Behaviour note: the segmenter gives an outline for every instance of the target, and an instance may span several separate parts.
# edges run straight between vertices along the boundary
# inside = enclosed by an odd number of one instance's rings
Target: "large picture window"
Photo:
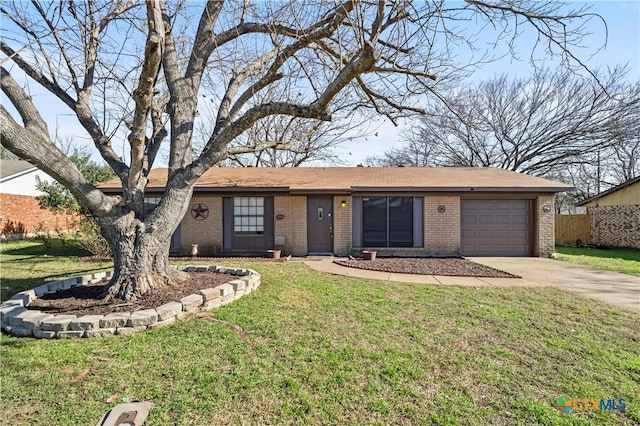
[[[362,202],[362,241],[364,247],[413,247],[413,197],[363,197]]]
[[[234,197],[233,201],[234,213],[234,233],[237,235],[260,235],[264,234],[264,197]]]

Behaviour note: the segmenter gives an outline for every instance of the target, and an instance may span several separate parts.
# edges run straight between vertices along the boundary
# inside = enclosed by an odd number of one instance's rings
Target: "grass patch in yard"
[[[619,272],[640,276],[640,250],[629,248],[602,249],[596,248],[580,248],[560,246],[556,246],[557,259],[597,269]]]
[[[303,424],[566,425],[609,425],[640,423],[640,394],[639,315],[550,288],[479,288],[393,283],[323,274],[295,262],[231,264],[253,268],[263,275],[260,289],[212,313],[211,319],[191,319],[173,326],[132,336],[75,340],[40,340],[0,336],[0,352],[2,385],[1,424],[94,424],[103,412],[122,401],[150,400],[155,404],[146,425],[267,424]],[[624,398],[628,409],[625,413],[597,412],[561,414],[552,407],[558,398]]]
[[[39,241],[31,239],[25,240],[4,241],[0,242],[0,300],[5,301],[18,292],[36,287],[44,283],[94,273],[113,267],[112,262],[79,262],[79,257],[91,255],[90,253],[68,240],[63,241],[56,238],[51,238],[50,248]]]

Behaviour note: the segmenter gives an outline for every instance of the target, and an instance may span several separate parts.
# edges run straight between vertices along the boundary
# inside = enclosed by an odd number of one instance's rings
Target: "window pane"
[[[363,247],[413,247],[413,197],[365,197],[363,200],[362,220],[363,226]]]
[[[413,197],[389,197],[389,247],[413,247]]]
[[[234,231],[236,234],[247,235],[260,235],[264,233],[264,197],[234,197]]]
[[[386,197],[368,197],[363,199],[363,247],[387,247],[386,237],[387,229],[387,201]]]

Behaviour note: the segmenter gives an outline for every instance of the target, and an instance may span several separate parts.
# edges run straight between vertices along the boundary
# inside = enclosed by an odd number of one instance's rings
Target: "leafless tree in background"
[[[216,165],[222,167],[297,167],[304,163],[308,164],[316,162],[339,164],[345,161],[335,150],[342,143],[362,136],[366,127],[364,118],[358,114],[352,114],[355,106],[348,102],[349,97],[342,97],[333,102],[332,121],[321,121],[283,115],[276,115],[265,117],[229,144],[232,149],[240,149],[245,152],[238,154],[231,154],[228,158]],[[211,131],[217,113],[216,102],[210,97],[206,97],[210,102],[205,102],[198,112],[209,118],[202,120],[196,138],[200,141],[206,140]],[[256,95],[254,100],[265,103],[278,98],[269,90],[263,96]],[[301,93],[290,93],[286,98],[300,97]],[[262,149],[255,148],[266,143],[270,147]],[[202,145],[196,142],[197,147]],[[351,88],[345,88],[346,92]]]
[[[260,1],[166,2],[162,0],[68,1],[3,1],[0,6],[3,17],[1,86],[4,94],[0,111],[0,135],[6,148],[37,166],[63,184],[86,210],[94,215],[114,253],[114,271],[108,296],[130,299],[184,276],[168,267],[169,239],[187,210],[195,182],[208,169],[234,155],[277,147],[279,141],[233,145],[234,141],[265,119],[276,115],[331,122],[335,100],[351,105],[357,113],[382,115],[392,120],[426,111],[417,106],[424,98],[443,96],[439,91],[495,57],[511,52],[525,27],[539,36],[531,58],[559,55],[563,64],[582,67],[575,53],[587,31],[587,23],[598,16],[554,2],[520,1],[413,2],[409,1]],[[122,182],[122,196],[107,195],[86,180],[65,154],[56,147],[40,111],[50,108],[51,95],[75,116],[98,152]],[[145,211],[144,197],[148,174],[163,144],[168,152],[167,186],[160,202],[152,212]],[[215,122],[201,150],[193,146],[199,106],[206,95],[215,98]],[[478,45],[478,34],[495,33],[495,45]],[[263,102],[257,99],[267,90],[280,95]],[[31,96],[29,88],[35,85],[49,96]],[[114,147],[120,143],[127,148],[122,157]]]
[[[590,76],[585,78],[568,71],[538,72],[529,78],[512,80],[502,76],[456,92],[446,98],[449,109],[437,102],[429,102],[426,108],[428,112],[406,138],[406,143],[399,148],[388,150],[383,156],[367,159],[370,165],[498,167],[520,172],[560,179],[579,188],[578,197],[592,196],[600,185],[611,186],[638,175],[638,124],[640,120],[640,85],[624,82],[625,70],[617,68],[599,76],[597,80]]]

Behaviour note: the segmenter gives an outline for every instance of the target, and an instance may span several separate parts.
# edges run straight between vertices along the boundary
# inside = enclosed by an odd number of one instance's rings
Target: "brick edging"
[[[45,284],[35,288],[17,293],[10,299],[0,305],[0,328],[7,333],[18,337],[57,338],[105,337],[112,335],[127,335],[170,325],[191,313],[216,308],[230,303],[260,287],[260,276],[255,270],[217,266],[201,266],[181,265],[176,268],[187,272],[211,272],[231,274],[239,278],[212,288],[207,288],[176,301],[169,302],[153,309],[146,309],[130,312],[116,312],[105,315],[86,315],[80,316],[61,314],[50,314],[26,308],[32,301],[44,295],[78,286],[96,283],[112,275],[112,271],[102,272]]]

